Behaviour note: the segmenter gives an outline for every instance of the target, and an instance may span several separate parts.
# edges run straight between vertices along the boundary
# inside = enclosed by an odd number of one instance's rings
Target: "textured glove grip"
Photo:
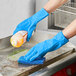
[[[49,14],[43,7],[41,10],[32,16],[33,21],[35,21],[37,23],[49,15]]]
[[[63,35],[62,31],[60,32],[53,38],[59,41],[63,46],[65,44],[70,41]]]

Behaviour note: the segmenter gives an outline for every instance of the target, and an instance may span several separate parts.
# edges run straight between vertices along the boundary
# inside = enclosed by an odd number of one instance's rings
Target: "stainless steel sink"
[[[69,1],[56,10],[56,11],[51,13],[48,18],[48,29],[53,29],[62,30],[63,29],[68,25],[75,19],[76,19],[76,2],[75,4],[76,1],[74,0],[73,1],[75,2],[72,2],[72,0],[70,1]]]
[[[76,1],[72,0],[75,2],[68,2],[64,5],[71,7],[76,8]]]
[[[75,14],[76,12],[76,8],[64,5],[59,8],[59,9],[69,12]]]
[[[8,47],[11,46],[10,41],[10,36],[5,38],[0,39],[0,49],[3,49]]]
[[[68,6],[63,6],[61,7],[54,12],[49,15],[48,20],[48,28],[51,29],[57,29],[61,30],[67,26],[75,19],[76,19],[76,8],[66,7]]]
[[[19,48],[14,48],[10,43],[10,37],[6,38],[3,39],[1,44],[0,45],[1,49],[0,47],[0,55],[5,54],[7,55],[8,54],[15,50],[24,49],[25,48],[29,49],[35,45],[36,44],[47,39],[50,39],[53,35],[52,36],[50,32],[45,32],[47,31],[43,32],[45,31],[36,31],[32,37],[29,42],[27,42],[24,44]]]
[[[4,48],[0,50],[0,69],[2,74],[6,76],[9,76],[9,71],[11,71],[10,76],[15,76],[12,74],[18,74],[22,71],[23,67],[25,69],[25,67],[24,67],[17,66],[17,68],[16,68],[16,64],[15,64],[7,59],[8,55],[14,51],[16,51],[22,49],[29,49],[38,43],[48,39],[50,39],[56,34],[49,33],[51,32],[41,31],[36,31],[30,40],[30,42],[28,42],[23,45],[21,45],[23,46],[19,48],[15,48],[11,46]],[[75,48],[74,44],[73,46],[69,41],[69,43],[65,45],[61,48],[55,51],[51,52],[50,51],[47,55],[46,53],[46,57],[45,55],[47,61],[50,57],[50,59],[53,60],[48,64],[52,66],[52,64],[56,63],[53,67],[55,70],[56,66],[59,66],[60,64],[60,66],[64,64],[66,66],[67,66],[66,63],[67,61],[69,64],[67,65],[71,64],[69,62],[73,62],[71,63],[75,62],[76,58],[75,60],[76,53],[74,48]],[[53,72],[54,73],[58,71],[58,70],[58,69]],[[74,50],[74,51],[72,54],[73,48]],[[66,54],[70,52],[71,52],[70,54]],[[31,67],[33,66],[30,66],[27,68]],[[55,62],[60,61],[57,63]],[[59,68],[61,69],[64,67]],[[69,57],[70,55],[70,59]]]
[[[4,66],[7,65],[8,63],[9,62],[5,59],[7,59],[6,57],[11,53],[14,51],[16,51],[22,49],[29,49],[38,43],[48,39],[50,39],[54,36],[56,35],[56,34],[46,31],[40,31],[36,30],[34,34],[31,38],[29,42],[27,42],[20,47],[21,48],[16,48],[12,47],[9,41],[10,41],[10,37],[5,38],[0,40],[1,42],[0,41],[0,63],[3,62],[1,60],[3,60],[3,59],[7,62],[4,62],[4,64],[5,65],[1,64],[2,65]],[[68,10],[69,8],[68,12],[66,8],[65,10],[66,7],[62,7],[61,9],[57,9],[56,11],[52,13],[52,16],[51,13],[48,19],[49,23],[48,21],[48,27],[50,28],[52,23],[53,26],[56,26],[64,28],[74,19],[76,18],[76,14],[72,12],[74,10],[72,8],[72,11],[69,9],[70,8],[69,6]],[[51,71],[52,69],[53,67],[55,70],[56,66],[60,67],[61,70],[64,66],[65,65],[66,66],[70,64],[72,64],[69,62],[74,62],[76,57],[76,53],[74,48],[74,53],[70,53],[68,56],[62,58],[62,59],[59,60],[55,59],[59,62],[57,62],[54,60],[56,62],[52,68],[52,63],[51,66]],[[69,42],[69,43],[65,45],[58,50],[52,52],[46,55],[47,57],[46,58],[47,60],[50,55],[51,57],[51,59],[60,55],[61,55],[60,59],[61,58],[63,53],[65,55],[63,56],[67,55],[65,53],[69,52],[71,50],[72,51],[75,46]],[[0,70],[6,74],[3,70],[5,70],[6,71],[5,67],[2,69],[1,67]],[[9,68],[7,72],[8,74],[7,76],[9,75],[9,71],[10,71]],[[16,69],[13,71],[17,70],[18,72],[18,74],[20,69]],[[59,70],[57,68],[57,70],[52,73],[54,73]],[[67,65],[66,64],[66,62],[68,62]],[[12,69],[11,72],[12,73],[13,73]]]
[[[42,31],[36,31],[28,43],[27,41],[26,43],[21,46],[23,47],[17,48],[12,47],[10,43],[9,44],[9,46],[5,48],[0,49],[0,55],[7,55],[14,51],[21,49],[29,49],[38,43],[48,39],[50,39],[55,35],[57,34],[55,34],[50,32]],[[66,46],[65,49],[68,47],[70,48],[67,49],[74,48],[76,47],[70,43],[69,43],[66,45],[64,46]],[[5,44],[0,45],[3,46],[5,46]],[[10,37],[9,36],[8,41],[9,41]],[[6,40],[5,43],[7,40],[7,39],[4,40]],[[69,44],[71,45],[70,47]],[[7,46],[7,45],[6,44],[6,46]]]

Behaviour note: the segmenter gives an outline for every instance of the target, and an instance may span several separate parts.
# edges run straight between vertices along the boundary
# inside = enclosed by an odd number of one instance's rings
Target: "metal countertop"
[[[70,42],[65,45],[59,49],[55,51],[51,52],[50,52],[45,56],[46,58],[46,60],[43,65],[34,65],[30,66],[26,65],[20,65],[16,62],[11,61],[7,59],[7,57],[12,51],[20,49],[25,49],[23,48],[28,49],[29,49],[35,45],[36,44],[47,39],[50,39],[55,35],[50,33],[51,32],[41,31],[36,31],[32,37],[30,41],[30,42],[25,43],[22,47],[17,49],[18,48],[8,47],[4,49],[1,49],[0,52],[0,73],[4,76],[26,76],[39,70],[49,65],[54,69],[54,72],[51,73],[54,73],[60,69],[58,69],[55,68],[59,66],[57,65],[62,66],[59,68],[61,69],[75,61],[76,61],[75,57],[76,58],[75,46],[70,43]]]

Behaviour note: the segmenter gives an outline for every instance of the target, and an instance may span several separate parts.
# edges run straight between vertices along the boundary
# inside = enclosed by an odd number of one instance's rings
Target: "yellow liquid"
[[[10,41],[12,43],[12,46],[14,46],[14,47],[20,47],[24,43],[24,40],[23,39],[18,39],[17,44],[15,45],[15,43],[13,39],[10,39]],[[12,42],[13,42],[13,43]]]
[[[12,45],[12,46],[17,47],[23,46],[22,45],[25,41],[24,42],[24,37],[25,35],[27,39],[27,33],[23,36],[22,34],[18,33],[17,33],[11,37],[10,41]]]

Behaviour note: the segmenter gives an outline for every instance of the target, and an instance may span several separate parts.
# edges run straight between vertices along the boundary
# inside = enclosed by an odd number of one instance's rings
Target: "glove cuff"
[[[49,15],[49,14],[43,7],[41,10],[32,16],[33,21],[37,23]]]
[[[58,40],[61,44],[62,45],[66,44],[66,43],[70,41],[63,35],[62,31],[58,33],[54,38],[54,39]]]

